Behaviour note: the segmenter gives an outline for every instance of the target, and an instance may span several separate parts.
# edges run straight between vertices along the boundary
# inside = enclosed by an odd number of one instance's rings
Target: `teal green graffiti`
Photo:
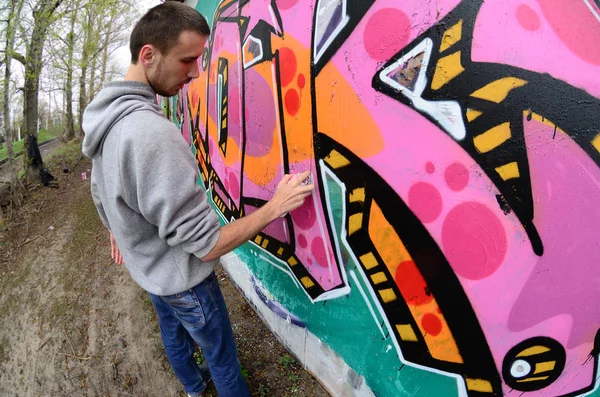
[[[220,2],[219,0],[198,0],[197,4],[195,8],[200,14],[204,16],[207,21],[209,26],[212,26],[214,14]]]
[[[368,292],[368,285],[362,281],[357,265],[352,256],[342,245],[341,253],[348,273],[355,272],[360,283],[360,288],[350,276],[348,280],[351,290],[350,294],[336,299],[312,303],[304,291],[286,274],[260,257],[260,255],[276,261],[270,254],[257,248],[249,242],[234,251],[238,256],[250,269],[275,299],[289,311],[305,322],[307,329],[330,347],[352,368],[360,375],[365,377],[367,384],[377,397],[415,396],[424,397],[457,396],[458,391],[456,379],[403,364],[384,325],[380,328],[376,323],[383,324],[383,319],[376,309],[373,315],[360,291],[363,290],[372,308],[376,307]],[[342,242],[343,214],[343,188],[331,178],[327,178],[327,184],[334,225],[338,241]]]

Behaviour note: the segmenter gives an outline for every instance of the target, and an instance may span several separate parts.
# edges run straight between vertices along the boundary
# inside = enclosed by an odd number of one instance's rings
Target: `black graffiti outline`
[[[271,245],[264,249],[278,258],[293,256],[299,264],[289,268],[298,280],[308,277],[314,285],[310,288],[302,287],[313,300],[324,293],[345,287],[343,283],[325,292],[314,277],[294,254],[296,249],[294,231],[291,218],[288,214],[285,219],[290,237],[289,243],[280,241],[273,237],[262,232],[258,236],[278,241],[280,245],[276,248],[284,248],[282,254]],[[260,198],[246,197],[243,192],[243,184],[240,182],[240,208],[234,208],[234,203],[219,177],[207,160],[208,175],[205,188],[209,189],[211,185],[217,185],[227,197],[220,197],[216,190],[212,188],[212,199],[216,202],[227,200],[232,204],[232,209],[226,206],[222,212],[226,219],[237,218],[245,215],[244,206],[249,205],[257,208],[267,203]],[[271,34],[278,35],[274,28],[265,21],[260,19],[249,34],[260,39],[263,45],[263,58],[257,63],[268,62],[275,62],[275,77],[277,82],[281,82],[281,74],[279,58],[279,51],[272,52],[269,38]],[[221,23],[237,23],[241,50],[243,50],[244,37],[249,19],[241,15],[243,7],[247,2],[241,2],[237,10],[238,14],[230,13],[222,18],[218,12],[215,18],[213,30]],[[279,114],[279,129],[281,134],[280,138],[283,148],[287,148],[284,115],[283,97],[281,89],[281,84],[276,84],[278,105],[276,110]],[[245,112],[241,111],[242,134],[241,145],[241,171],[243,176],[246,156],[246,119]],[[211,71],[214,34],[212,34],[208,44],[208,50],[204,51],[202,63],[209,79]],[[204,121],[206,141],[198,139],[199,131],[194,133],[194,145],[202,145],[209,158],[208,141],[210,135],[208,122]],[[289,173],[289,156],[286,150],[282,150],[282,164],[284,173]],[[241,87],[245,87],[245,76],[241,52],[238,56],[238,62],[241,66],[240,77]],[[270,1],[277,19],[281,23],[280,16],[275,0]],[[325,224],[330,241],[335,242],[328,220]],[[245,90],[241,89],[241,104],[246,103]],[[337,257],[335,257],[335,265],[341,274],[342,270]],[[206,84],[206,98],[210,97],[210,84]],[[208,99],[205,104],[207,117],[209,117]],[[223,9],[229,9],[230,4]]]
[[[424,99],[439,101],[457,101],[461,106],[463,119],[467,128],[467,138],[457,142],[479,164],[499,190],[519,219],[528,235],[534,252],[541,257],[543,253],[543,243],[534,224],[534,207],[524,135],[522,112],[528,110],[546,117],[571,137],[600,166],[600,155],[590,142],[599,131],[592,115],[600,109],[600,101],[586,92],[545,74],[538,73],[506,65],[471,61],[471,47],[475,21],[483,0],[465,0],[439,22],[426,31],[396,55],[377,72],[373,79],[372,87],[412,107],[411,102],[399,92],[381,81],[379,73],[394,63],[426,38],[431,39],[434,43],[427,73],[428,84],[422,95]],[[486,154],[479,154],[473,143],[472,138],[503,122],[511,122],[512,137],[498,148]],[[500,104],[469,96],[474,92],[488,84],[505,77],[514,77],[527,81],[526,85],[512,89]],[[460,50],[461,65],[465,70],[438,90],[432,90],[430,86],[439,59]],[[462,20],[462,36],[460,41],[442,52],[438,52],[445,30]],[[504,181],[494,169],[513,160],[519,164],[520,178]],[[482,110],[486,116],[467,122],[466,109]],[[439,126],[436,120],[425,114],[432,121]]]

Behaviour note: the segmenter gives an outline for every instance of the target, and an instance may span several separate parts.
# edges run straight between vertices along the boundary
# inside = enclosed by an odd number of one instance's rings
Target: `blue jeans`
[[[158,296],[149,294],[157,313],[162,338],[168,359],[176,375],[182,383],[186,392],[193,395],[205,391],[206,384],[193,357],[194,349],[193,341],[200,347],[207,362],[219,397],[250,397],[249,389],[242,375],[233,334],[224,299],[214,271],[208,278],[193,288],[180,293],[168,296]]]

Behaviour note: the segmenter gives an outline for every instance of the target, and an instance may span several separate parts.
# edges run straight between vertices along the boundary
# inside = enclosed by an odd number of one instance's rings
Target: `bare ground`
[[[0,396],[185,396],[166,359],[160,339],[154,311],[146,293],[133,282],[125,268],[111,263],[107,233],[99,221],[89,193],[89,180],[83,181],[80,174],[90,168],[89,161],[79,159],[79,146],[75,143],[60,150],[47,164],[60,183],[58,189],[36,187],[31,191],[26,206],[13,213],[9,220],[0,220],[0,353]],[[218,268],[219,279],[229,308],[243,370],[254,396],[329,396],[320,384],[297,363],[266,328],[223,271]],[[217,396],[212,386],[206,396]]]

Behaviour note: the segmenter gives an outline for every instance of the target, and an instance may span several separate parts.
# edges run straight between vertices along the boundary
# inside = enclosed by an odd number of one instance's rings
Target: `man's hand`
[[[304,202],[306,197],[310,195],[314,189],[314,185],[306,182],[310,175],[310,171],[306,171],[301,174],[285,175],[278,185],[273,197],[268,204],[274,208],[276,212],[276,216],[281,216],[300,207]]]
[[[305,183],[310,174],[310,170],[301,174],[289,175],[285,175],[277,187],[273,198],[262,207],[248,215],[229,223],[221,228],[219,238],[216,244],[208,254],[200,259],[206,262],[214,260],[234,249],[255,236],[271,222],[281,216],[301,206],[307,197],[316,189],[312,183]]]
[[[115,263],[120,265],[123,264],[123,259],[119,249],[112,233],[110,233],[111,253],[111,257],[115,262]]]

